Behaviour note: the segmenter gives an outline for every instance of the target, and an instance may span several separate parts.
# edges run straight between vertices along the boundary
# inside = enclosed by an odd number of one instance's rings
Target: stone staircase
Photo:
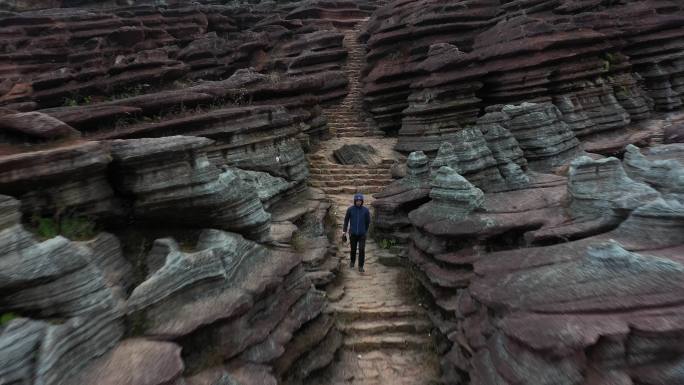
[[[326,311],[334,315],[339,329],[343,334],[343,346],[338,359],[315,380],[317,384],[428,384],[438,378],[439,368],[431,334],[432,325],[424,308],[419,305],[415,290],[417,284],[406,267],[381,263],[392,253],[380,247],[373,239],[368,238],[366,244],[366,273],[361,273],[349,267],[348,245],[341,246],[337,256],[342,267],[336,282],[328,287],[329,307]],[[347,206],[351,206],[351,197],[348,193],[328,196],[334,205],[339,229],[342,225]],[[373,198],[368,196],[366,203],[370,206]]]
[[[328,125],[332,132],[338,137],[384,137],[382,132],[373,130],[366,119],[362,106],[363,99],[362,86],[360,79],[360,75],[365,61],[365,47],[358,40],[362,30],[367,20],[364,20],[351,29],[344,31],[344,44],[348,51],[348,57],[343,69],[349,81],[349,87],[347,96],[340,103],[324,108],[324,114],[328,121]]]
[[[319,152],[308,156],[310,167],[310,174],[309,185],[313,187],[319,188],[329,195],[334,194],[352,194],[358,192],[366,194],[371,194],[379,192],[390,183],[392,182],[391,172],[390,170],[394,160],[390,159],[384,159],[377,165],[343,165],[337,164],[329,159],[331,155]]]
[[[341,103],[323,109],[335,138],[320,144],[315,153],[308,155],[310,172],[309,185],[322,190],[333,204],[337,222],[337,242],[340,246],[336,257],[342,267],[335,282],[327,287],[330,304],[326,312],[334,315],[339,328],[343,333],[343,345],[336,362],[306,384],[347,384],[370,385],[390,384],[407,385],[430,384],[439,377],[439,360],[434,350],[431,334],[432,326],[425,310],[420,306],[416,291],[418,284],[408,270],[390,250],[383,249],[369,236],[366,242],[366,273],[349,268],[349,244],[342,245],[341,230],[346,209],[352,204],[352,194],[359,192],[366,196],[365,203],[370,207],[373,200],[372,194],[380,192],[392,182],[391,167],[398,157],[394,149],[396,138],[387,138],[375,134],[363,118],[361,86],[359,76],[366,52],[357,40],[363,25],[358,25],[345,33],[345,45],[349,50],[349,58],[345,69],[350,82],[349,94]],[[368,144],[374,149],[375,165],[342,165],[335,162],[333,152],[346,144]]]

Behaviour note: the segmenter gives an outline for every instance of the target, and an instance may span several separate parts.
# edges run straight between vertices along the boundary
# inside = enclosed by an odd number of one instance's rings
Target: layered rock
[[[676,345],[681,333],[680,316],[682,261],[684,214],[681,196],[675,192],[682,168],[677,159],[680,151],[664,146],[642,154],[633,146],[627,150],[623,166],[617,158],[594,160],[583,156],[572,162],[567,178],[529,172],[530,183],[523,188],[512,191],[482,194],[452,170],[442,166],[436,177],[429,202],[408,214],[413,227],[408,257],[420,272],[418,276],[440,310],[432,316],[446,343],[442,358],[443,382],[452,384],[467,378],[476,383],[590,383],[594,381],[679,381],[682,375],[668,369],[684,359]]]
[[[554,167],[562,165],[581,153],[579,142],[573,133],[563,120],[560,112],[557,107],[549,103],[540,104],[524,103],[518,106],[505,106],[502,111],[511,116],[510,127],[510,132],[517,140],[531,169],[541,171],[547,171]]]
[[[681,6],[662,1],[604,4],[599,7],[597,2],[558,4],[551,1],[505,3],[478,1],[446,5],[441,2],[426,0],[417,2],[394,2],[376,11],[368,27],[368,67],[366,71],[365,99],[369,110],[381,128],[391,132],[400,131],[418,151],[417,144],[434,145],[439,133],[472,124],[483,109],[491,105],[554,102],[569,116],[564,119],[578,137],[596,134],[629,143],[635,143],[643,138],[633,136],[634,122],[648,118],[653,110],[669,111],[681,108],[682,34],[681,22],[684,12]]]
[[[421,152],[412,152],[407,160],[405,177],[392,183],[383,191],[374,195],[375,199],[372,204],[374,211],[373,225],[375,236],[384,239],[390,239],[401,242],[407,242],[410,234],[410,222],[408,218],[408,213],[428,201],[430,191],[429,178],[430,180],[429,161],[426,155]]]
[[[674,159],[662,160],[650,160],[644,156],[636,146],[631,145],[626,148],[624,159],[625,170],[629,176],[633,179],[646,183],[664,194],[674,194],[679,195],[680,199],[684,193],[684,181],[683,166],[680,161]]]
[[[3,357],[0,371],[4,380],[20,383],[63,384],[72,383],[72,376],[80,371],[89,362],[112,348],[123,335],[124,285],[130,268],[123,258],[118,243],[101,238],[88,244],[82,244],[59,237],[40,242],[24,229],[20,222],[19,202],[4,195],[0,200],[0,263],[2,270],[0,285],[3,295],[0,299],[0,313],[13,312],[21,316],[0,327],[0,343]]]
[[[79,215],[114,216],[121,211],[107,178],[106,168],[112,160],[107,146],[97,142],[79,142],[50,149],[13,154],[0,157],[0,192],[22,199],[23,211],[29,215],[35,214],[40,216],[53,213],[59,213]]]
[[[72,137],[77,137],[80,135],[78,131],[64,123],[48,115],[38,112],[28,112],[26,113],[20,113],[8,114],[0,116],[0,128],[3,132],[3,136],[7,136],[10,141],[16,136],[20,138],[27,138],[32,141],[49,140]]]
[[[624,216],[638,207],[661,196],[656,190],[643,183],[638,182],[628,177],[619,160],[615,158],[608,158],[597,160],[584,156],[576,159],[571,163],[568,178],[568,190],[571,201],[570,209],[575,217],[599,217]]]
[[[223,172],[208,160],[207,150],[213,141],[205,138],[172,136],[158,139],[143,139],[117,140],[112,142],[113,164],[117,188],[124,194],[132,196],[134,213],[139,220],[157,221],[195,227],[214,226],[222,229],[243,231],[250,237],[256,239],[264,239],[268,237],[270,216],[264,209],[256,191],[243,183],[237,171],[229,169]]]
[[[270,371],[269,365],[278,365],[284,375],[303,352],[295,353],[301,347],[289,344],[300,330],[311,337],[308,328],[318,324],[325,301],[323,293],[313,288],[303,269],[301,256],[285,248],[270,250],[263,246],[247,240],[240,235],[216,230],[206,230],[201,233],[193,251],[182,251],[173,239],[158,239],[148,258],[150,273],[145,281],[135,288],[129,300],[128,311],[133,317],[143,317],[144,335],[156,338],[179,339],[188,351],[183,358],[191,370],[203,366],[206,358],[201,351],[211,351],[220,357],[226,371],[237,375],[256,374],[255,370]],[[318,346],[332,326],[327,322],[327,329],[317,333],[318,339],[310,342],[311,346]],[[280,360],[287,349],[297,355],[286,364]],[[198,344],[203,344],[200,350],[193,349]]]
[[[347,144],[333,151],[333,154],[338,163],[344,165],[376,165],[379,160],[376,155],[377,151],[370,145],[356,144]]]

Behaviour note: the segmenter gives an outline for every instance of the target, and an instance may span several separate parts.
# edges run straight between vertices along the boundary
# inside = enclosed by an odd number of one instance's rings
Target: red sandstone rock
[[[162,385],[172,383],[181,376],[184,366],[181,357],[181,347],[171,342],[165,342],[140,339],[129,339],[123,341],[115,348],[107,354],[91,363],[73,383],[77,384],[128,385]]]
[[[38,112],[27,112],[25,113],[11,114],[0,117],[0,129],[12,133],[29,137],[35,139],[55,139],[65,137],[72,137],[79,136],[80,133],[62,121],[48,115]]]

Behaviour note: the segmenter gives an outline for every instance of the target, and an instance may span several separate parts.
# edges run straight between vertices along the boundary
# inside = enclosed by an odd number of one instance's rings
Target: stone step
[[[392,319],[368,320],[358,320],[348,323],[340,322],[337,327],[346,334],[350,336],[373,335],[377,335],[381,333],[395,333],[418,334],[424,335],[429,333],[432,328],[431,322],[427,318],[403,317],[404,318]]]
[[[365,178],[369,180],[373,180],[383,182],[391,182],[392,180],[391,176],[387,174],[383,174],[377,173],[373,174],[355,173],[350,175],[339,175],[323,174],[319,174],[311,175],[311,180],[324,181],[335,181],[357,179],[361,178]]]
[[[420,318],[425,315],[424,309],[416,306],[408,306],[410,305],[386,307],[371,309],[361,309],[357,307],[346,307],[337,305],[333,305],[329,310],[335,312],[337,319],[341,322],[352,322],[356,320],[362,320],[366,321],[375,320],[407,318],[411,317],[416,318]]]
[[[352,166],[349,168],[331,168],[326,167],[310,168],[311,177],[316,177],[316,175],[325,175],[346,176],[348,175],[356,177],[375,177],[387,175],[391,175],[389,169],[382,168],[366,168],[370,166],[362,166]]]
[[[376,180],[364,178],[352,179],[354,178],[348,178],[335,181],[325,181],[309,180],[309,186],[314,187],[320,188],[327,187],[343,187],[351,185],[360,185],[378,187],[385,187],[391,183],[391,180]]]
[[[365,194],[374,194],[383,191],[385,187],[375,186],[360,186],[356,187],[348,186],[343,187],[319,187],[323,192],[329,195],[340,194],[353,194],[359,192]]]
[[[349,336],[344,339],[344,346],[357,352],[366,352],[375,350],[388,349],[421,350],[429,350],[432,343],[431,337],[424,335],[415,335],[400,333],[394,334],[385,334],[373,336]]]

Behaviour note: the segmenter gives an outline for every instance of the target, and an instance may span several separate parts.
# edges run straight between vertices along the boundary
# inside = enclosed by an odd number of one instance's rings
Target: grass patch
[[[82,96],[77,94],[69,97],[65,97],[63,100],[62,105],[64,107],[73,107],[83,105],[87,105],[92,104],[93,100],[91,96]]]
[[[394,239],[381,239],[378,243],[381,248],[387,250],[393,248],[396,244],[397,246],[397,241]]]
[[[3,327],[13,320],[19,317],[17,314],[10,312],[6,312],[8,313],[2,313],[0,316],[0,327]]]
[[[85,217],[71,216],[61,217],[57,216],[52,218],[48,217],[33,216],[31,220],[31,227],[36,235],[43,239],[50,239],[60,235],[65,237],[71,240],[80,241],[88,240],[93,238],[98,234],[96,222],[93,219]]]

